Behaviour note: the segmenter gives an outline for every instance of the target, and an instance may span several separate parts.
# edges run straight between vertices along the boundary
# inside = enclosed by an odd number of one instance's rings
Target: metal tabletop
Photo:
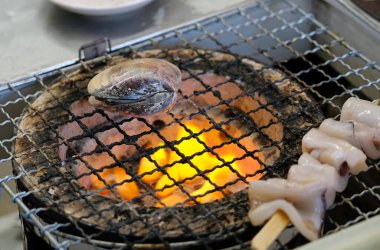
[[[124,14],[105,17],[93,17],[74,14],[61,9],[46,0],[11,1],[0,0],[0,83],[12,80],[28,73],[34,72],[50,66],[69,61],[77,57],[79,47],[85,43],[104,36],[109,37],[114,45],[122,43],[131,39],[189,21],[200,17],[244,2],[244,0],[163,0],[156,0],[143,8]]]

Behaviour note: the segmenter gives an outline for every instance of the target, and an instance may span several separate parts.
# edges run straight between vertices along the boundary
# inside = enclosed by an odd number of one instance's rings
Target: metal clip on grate
[[[94,41],[84,45],[79,49],[79,57],[78,55],[79,60],[88,60],[105,55],[107,52],[111,51],[111,44],[109,39],[107,38],[101,38]]]
[[[244,6],[173,29],[129,42],[111,50],[107,40],[81,48],[79,62],[9,83],[0,102],[0,130],[8,132],[0,134],[0,164],[13,164],[14,175],[1,177],[0,184],[20,208],[27,239],[39,239],[54,249],[80,248],[85,245],[98,249],[120,248],[181,248],[185,247],[249,249],[249,241],[258,229],[251,226],[246,216],[248,209],[246,187],[251,178],[285,176],[289,167],[299,156],[300,140],[305,132],[318,125],[324,117],[338,118],[343,101],[352,96],[371,100],[379,98],[380,82],[380,67],[371,61],[291,1],[271,1],[267,0]],[[137,118],[111,113],[88,107],[86,86],[90,78],[106,67],[133,58],[140,57],[163,58],[177,65],[182,70],[183,84],[178,93],[180,101],[172,111],[160,116]],[[337,196],[335,204],[326,214],[322,235],[328,235],[380,213],[380,198],[378,180],[380,176],[379,162],[372,162],[368,172],[350,178],[347,190]],[[277,239],[277,248],[291,248],[307,243],[300,235]],[[206,155],[215,162],[212,166],[206,167],[199,161]],[[221,182],[215,177],[219,171],[234,177]],[[257,165],[255,170],[244,169],[244,164]],[[16,182],[18,192],[11,191],[10,182]],[[159,154],[166,154],[172,161],[162,161]],[[191,142],[190,153],[182,148]],[[144,164],[151,167],[144,171],[140,169]],[[186,171],[188,176],[178,176]],[[175,170],[179,165],[183,171]]]

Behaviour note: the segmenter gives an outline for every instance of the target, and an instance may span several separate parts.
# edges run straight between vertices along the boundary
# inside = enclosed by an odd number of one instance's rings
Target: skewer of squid
[[[308,153],[303,153],[299,159],[297,165],[292,165],[289,171],[287,179],[274,178],[264,181],[259,181],[251,182],[250,188],[256,192],[249,192],[250,198],[253,206],[257,201],[259,204],[256,208],[250,211],[249,215],[251,222],[255,225],[261,225],[269,218],[269,220],[262,230],[256,235],[252,242],[252,248],[257,249],[267,249],[286,227],[291,220],[294,225],[307,239],[312,240],[317,239],[322,216],[327,208],[331,206],[335,198],[335,193],[343,191],[347,184],[348,178],[347,172],[342,177],[335,167],[321,163]]]
[[[260,250],[264,250],[268,249],[271,244],[279,237],[285,228],[289,225],[290,221],[288,217],[285,213],[280,210],[274,214],[271,218],[256,235],[252,240],[251,243],[251,248],[253,249]]]
[[[355,98],[350,98],[345,104],[342,113],[341,121],[350,121],[355,126],[354,122],[349,120],[353,120],[361,126],[365,123],[366,129],[370,127],[373,141],[373,144],[378,148],[379,143],[378,139],[379,123],[380,109],[366,101]],[[252,249],[264,250],[269,248],[272,243],[277,239],[285,228],[289,225],[290,221],[287,215],[280,210],[277,210],[267,222],[256,236],[252,239],[251,244]],[[335,131],[340,132],[337,137],[346,141],[357,147],[360,146],[370,158],[379,158],[379,156],[371,151],[368,146],[363,148],[363,143],[361,139],[359,138],[352,137],[348,134],[347,129],[339,128],[332,126],[339,130]],[[334,134],[328,133],[330,125],[337,125],[334,121],[326,120],[325,124],[320,129],[333,137]],[[374,118],[371,123],[368,119],[368,110],[372,110]],[[380,99],[376,99],[372,103],[378,106],[380,105]],[[359,108],[363,109],[363,105],[365,106],[366,112],[361,112]],[[365,170],[365,166],[362,166],[363,170]],[[355,133],[354,128],[352,133]],[[357,173],[357,170],[353,171]]]

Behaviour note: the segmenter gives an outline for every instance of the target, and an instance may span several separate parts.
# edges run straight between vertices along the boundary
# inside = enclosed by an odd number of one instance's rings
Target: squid
[[[372,159],[380,159],[380,127],[370,127],[363,123],[356,121],[349,121],[345,122],[341,121],[336,121],[330,118],[323,121],[319,128],[319,130],[328,135],[334,137],[344,140],[348,142],[352,145],[359,149],[362,149],[367,156]]]
[[[368,167],[366,163],[366,155],[359,149],[353,146],[348,142],[338,138],[332,137],[322,132],[317,129],[312,129],[302,138],[302,151],[308,153],[318,160],[322,163],[330,165],[335,167],[338,173],[342,176],[348,175],[348,172],[355,175],[362,171],[366,171]]]
[[[250,210],[248,215],[253,225],[262,225],[279,210],[283,211],[301,234],[311,241],[318,238],[326,209],[332,206],[335,199],[336,192],[341,192],[347,187],[349,173],[355,175],[367,170],[366,158],[376,159],[380,158],[380,107],[370,102],[350,97],[343,106],[341,116],[341,121],[336,121],[332,119],[327,119],[320,125],[319,129],[312,129],[302,138],[302,149],[303,153],[299,159],[297,165],[292,165],[289,170],[287,179],[275,179],[252,181],[249,188]]]
[[[251,181],[249,189],[249,196],[251,208],[248,215],[253,225],[261,225],[271,217],[276,211],[280,210],[284,211],[295,226],[307,239],[314,240],[318,238],[321,222],[326,209],[326,204],[324,199],[324,195],[327,188],[325,183],[312,179],[305,183],[299,183],[284,179],[276,178],[272,178],[274,179]]]
[[[335,199],[335,192],[342,192],[346,188],[348,181],[348,175],[344,176],[340,176],[337,172],[334,167],[326,164],[322,164],[317,160],[307,153],[303,153],[299,159],[297,165],[293,165],[289,170],[287,178],[291,181],[299,183],[306,183],[310,180],[316,180],[325,183],[327,189],[325,195],[326,206],[329,207],[332,205]]]
[[[303,153],[299,159],[297,165],[292,165],[288,173],[287,179],[271,179],[264,181],[254,181],[250,183],[249,197],[251,202],[251,209],[249,213],[249,217],[253,225],[261,225],[277,211],[282,210],[288,217],[299,231],[309,240],[314,240],[318,238],[319,233],[323,220],[324,214],[327,208],[331,207],[335,199],[335,194],[344,190],[348,181],[348,176],[340,176],[332,166],[326,164],[322,164],[317,160],[307,153]]]
[[[371,127],[375,127],[380,128],[380,106],[368,101],[353,97],[350,97],[344,104],[342,108],[340,120],[343,121],[351,121],[351,120],[363,123]]]

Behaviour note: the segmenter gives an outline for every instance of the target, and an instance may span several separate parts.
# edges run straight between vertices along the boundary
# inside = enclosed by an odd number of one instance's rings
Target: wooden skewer
[[[251,243],[251,248],[255,250],[267,250],[271,245],[279,236],[282,232],[288,225],[290,221],[286,214],[279,210],[277,211],[252,240]],[[375,136],[374,141],[375,145],[379,145],[380,137]],[[371,102],[380,106],[380,98]]]
[[[271,244],[276,240],[281,233],[288,225],[290,221],[286,214],[279,210],[270,219],[259,232],[252,240],[251,245],[252,249],[259,250],[264,250],[268,249]]]

